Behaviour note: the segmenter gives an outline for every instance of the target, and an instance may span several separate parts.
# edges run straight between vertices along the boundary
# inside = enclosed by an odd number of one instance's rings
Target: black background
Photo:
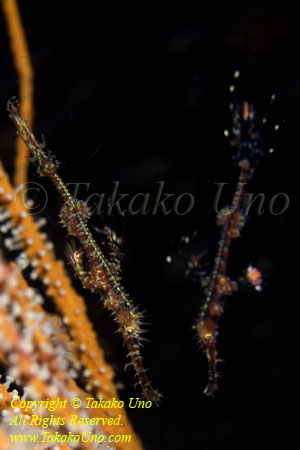
[[[84,199],[93,192],[111,194],[114,181],[120,181],[119,192],[132,194],[149,192],[153,202],[159,181],[164,180],[164,192],[179,195],[187,191],[195,197],[194,209],[186,215],[168,214],[125,216],[125,221],[115,214],[113,222],[117,230],[124,234],[124,284],[151,324],[144,350],[145,362],[154,385],[165,394],[159,408],[129,411],[130,418],[146,449],[200,449],[221,448],[222,442],[242,444],[252,439],[258,448],[272,440],[290,435],[290,407],[295,391],[297,374],[292,370],[297,351],[293,349],[296,328],[297,274],[292,271],[297,236],[293,223],[296,200],[295,194],[299,133],[299,17],[287,4],[278,6],[272,2],[226,2],[214,1],[196,6],[185,2],[176,8],[171,4],[120,5],[111,3],[109,9],[98,2],[21,2],[20,7],[35,71],[35,131],[38,136],[44,134],[49,147],[61,162],[60,173],[67,183],[91,183],[88,193],[82,188],[79,196]],[[206,359],[200,350],[192,328],[203,300],[201,287],[184,278],[184,267],[176,257],[181,236],[197,230],[199,237],[195,245],[213,257],[218,238],[213,202],[216,191],[215,183],[228,182],[233,190],[238,174],[233,164],[231,150],[223,134],[224,129],[230,127],[229,89],[235,69],[241,70],[239,93],[254,102],[259,115],[267,114],[271,125],[262,131],[267,149],[272,145],[275,153],[266,154],[249,185],[249,192],[266,194],[266,211],[260,216],[253,210],[239,240],[233,243],[228,272],[233,276],[239,276],[250,262],[263,270],[265,281],[264,292],[260,294],[251,291],[229,298],[220,324],[219,355],[226,362],[220,366],[220,388],[214,399],[203,396],[207,378]],[[115,369],[118,382],[123,385],[120,395],[124,400],[141,394],[133,389],[133,371],[123,372],[126,354],[113,322],[96,297],[82,290],[78,281],[73,282],[85,297],[91,317],[109,361]],[[3,17],[0,21],[1,68],[0,72],[0,151],[7,169],[11,174],[13,166],[14,129],[6,113],[6,100],[18,92],[17,78],[12,63]],[[31,166],[30,180],[41,183],[48,191],[49,200],[45,214],[48,219],[47,231],[56,246],[58,255],[64,259],[65,232],[58,224],[59,204],[49,181],[39,178]],[[284,214],[275,216],[268,211],[267,203],[278,192],[285,192],[290,197],[290,206]],[[112,223],[104,215],[92,218],[95,224]],[[273,107],[268,103],[273,92],[278,94]],[[170,253],[176,262],[168,266],[166,258]],[[281,125],[279,133],[272,130],[276,123]]]

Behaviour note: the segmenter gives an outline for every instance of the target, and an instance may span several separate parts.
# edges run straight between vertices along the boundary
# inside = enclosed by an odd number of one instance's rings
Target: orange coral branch
[[[19,81],[19,87],[20,109],[22,116],[25,117],[29,127],[31,128],[33,123],[33,70],[25,33],[22,22],[17,2],[16,0],[2,0],[2,7],[7,27],[12,55]],[[14,183],[17,187],[27,182],[28,160],[28,151],[26,146],[18,136],[17,141],[15,163]]]
[[[44,239],[32,217],[27,213],[20,190],[15,193],[0,161],[0,204],[4,204],[10,218],[11,226],[20,231],[16,237],[18,248],[23,251],[23,258],[24,264],[33,266],[32,277],[41,279],[47,289],[47,294],[52,297],[65,322],[68,326],[74,342],[75,348],[82,356],[82,362],[85,368],[91,372],[90,376],[86,378],[88,382],[99,384],[108,396],[115,396],[115,389],[112,382],[114,374],[111,368],[105,362],[103,353],[99,348],[95,334],[87,317],[84,299],[74,290],[61,262],[56,260],[50,245]],[[10,251],[11,241],[4,239],[4,243]]]
[[[3,294],[0,309],[1,336],[0,345],[0,360],[7,366],[9,375],[14,374],[16,381],[24,387],[31,387],[31,398],[40,399],[70,398],[75,395],[83,401],[88,397],[119,401],[113,380],[114,374],[112,369],[105,361],[103,352],[97,341],[97,337],[87,316],[84,300],[73,288],[61,261],[57,261],[52,250],[52,245],[39,230],[40,226],[33,219],[28,212],[28,205],[25,197],[26,191],[21,187],[27,183],[28,160],[28,150],[23,141],[18,136],[15,162],[14,185],[21,188],[14,191],[0,161],[0,214],[1,232],[8,235],[3,240],[5,250],[20,251],[15,263],[8,264],[0,261],[0,293]],[[17,0],[2,0],[2,7],[6,23],[12,55],[19,82],[20,114],[26,118],[28,126],[32,129],[33,117],[33,70],[25,34],[18,6]],[[142,450],[139,439],[135,435],[127,418],[125,408],[113,408],[82,410],[82,416],[115,418],[122,415],[122,425],[103,425],[91,428],[95,432],[103,430],[107,434],[131,435],[130,449],[135,450]],[[15,448],[8,435],[14,432],[9,425],[16,413],[9,403],[14,395],[18,395],[18,391],[8,392],[9,382],[0,383],[0,410],[3,418],[0,430],[0,447],[9,450]],[[22,275],[20,270],[30,266],[32,267],[31,278],[40,280],[44,285],[47,293],[53,300],[62,318],[48,314],[38,302],[33,305],[28,297],[32,290]],[[72,379],[74,368],[84,377],[86,384],[84,390],[79,388],[76,381]],[[129,446],[118,441],[113,448],[120,450]],[[32,434],[30,428],[26,424],[21,434]],[[68,418],[73,411],[65,409],[61,412]],[[94,449],[95,445],[83,444],[81,448]],[[66,443],[59,447],[65,450],[71,448]],[[41,445],[35,445],[34,450],[41,450]],[[64,362],[61,367],[58,363],[62,357]],[[113,447],[107,444],[102,448],[108,449]],[[49,432],[54,433],[55,429],[49,427]]]
[[[17,378],[17,382],[21,383],[30,389],[30,396],[35,399],[45,399],[49,398],[53,400],[57,397],[68,399],[74,393],[84,399],[84,394],[75,386],[71,385],[70,377],[62,361],[67,355],[63,349],[52,345],[49,332],[53,325],[36,300],[36,294],[33,290],[30,296],[27,289],[22,289],[26,283],[20,276],[19,269],[15,264],[7,265],[0,260],[0,292],[5,295],[0,304],[1,341],[5,343],[3,350],[7,359],[10,363],[10,373],[14,373]],[[11,402],[4,411],[10,416],[10,422],[17,412],[12,409]],[[72,409],[67,406],[63,411],[57,410],[56,414],[64,413],[65,417],[71,418]],[[31,411],[27,412],[21,406],[20,414],[32,416]],[[94,446],[89,445],[84,448],[93,450]],[[61,356],[58,364],[57,356]],[[10,430],[14,432],[15,426]]]
[[[13,189],[6,174],[0,162],[0,215],[0,221],[8,219],[1,227],[2,232],[12,231],[13,238],[4,238],[4,245],[8,250],[17,249],[22,250],[22,258],[17,261],[22,266],[32,265],[34,278],[40,279],[46,287],[48,296],[52,297],[63,319],[64,324],[68,328],[74,349],[80,360],[81,365],[80,369],[86,380],[86,390],[92,392],[92,396],[110,400],[114,398],[119,399],[113,381],[114,374],[110,366],[105,362],[102,349],[98,345],[96,335],[87,317],[83,298],[79,296],[73,288],[70,281],[65,272],[61,261],[57,261],[52,251],[50,243],[45,241],[32,217],[27,212],[22,202],[22,192]],[[116,417],[121,413],[123,425],[119,430],[115,427],[113,432],[121,434],[132,434],[131,448],[137,450],[141,449],[140,443],[135,436],[126,416],[125,409],[114,408],[104,410],[111,417]],[[39,348],[44,338],[38,330],[35,339],[39,355],[42,356],[42,352]],[[19,273],[18,278],[18,284],[22,290],[26,289],[26,283]],[[70,379],[69,383],[75,386],[72,390],[79,390],[75,382]],[[25,358],[22,365],[31,360]],[[86,393],[82,391],[81,397]],[[120,443],[117,448],[122,448]],[[3,323],[6,323],[6,317]]]

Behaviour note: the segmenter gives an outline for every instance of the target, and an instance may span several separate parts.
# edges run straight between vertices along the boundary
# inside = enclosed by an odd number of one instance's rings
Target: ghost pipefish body
[[[141,325],[142,315],[133,304],[131,300],[121,284],[119,254],[117,247],[117,240],[106,230],[106,237],[110,245],[110,251],[107,257],[98,245],[88,227],[88,221],[92,213],[85,202],[73,198],[57,171],[59,164],[55,158],[46,148],[45,142],[39,143],[28,127],[25,121],[18,112],[18,102],[14,99],[10,99],[7,105],[8,112],[17,129],[18,134],[28,147],[31,155],[30,160],[36,164],[38,175],[48,177],[54,185],[61,198],[63,203],[60,213],[61,222],[71,236],[76,237],[81,247],[77,249],[75,245],[67,245],[66,254],[77,276],[80,280],[84,288],[88,289],[102,298],[105,307],[112,312],[114,318],[118,325],[118,330],[121,334],[127,347],[130,363],[136,372],[137,382],[141,387],[145,399],[158,403],[162,395],[152,387],[145,370],[141,353]],[[87,264],[83,263],[84,256]]]

